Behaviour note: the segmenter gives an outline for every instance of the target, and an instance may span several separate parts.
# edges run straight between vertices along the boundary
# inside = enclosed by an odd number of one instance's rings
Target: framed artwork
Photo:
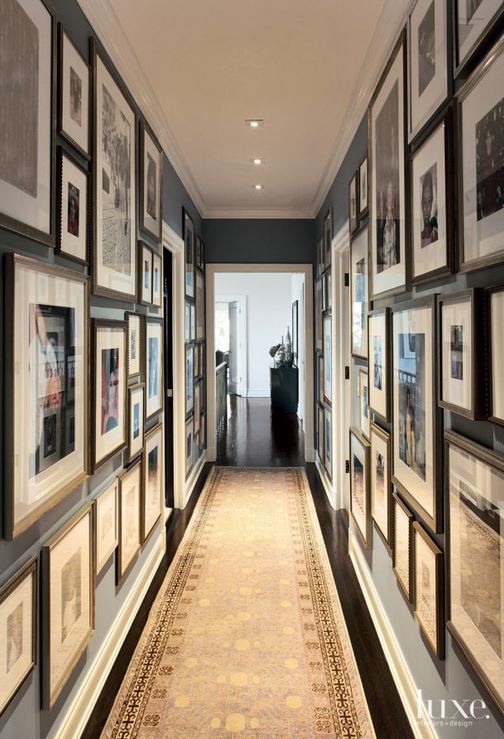
[[[504,579],[504,559],[502,538],[504,461],[503,456],[451,431],[445,431],[445,469],[448,500],[449,531],[448,544],[449,562],[448,629],[461,648],[465,656],[487,688],[500,710],[504,711],[504,621],[502,595],[502,583]]]
[[[141,121],[140,126],[140,228],[147,233],[157,242],[161,242],[162,224],[162,184],[163,152],[152,130],[146,122]]]
[[[198,268],[195,273],[196,275],[196,300],[195,315],[196,313],[195,322],[195,333],[194,340],[205,339],[205,283],[203,274]]]
[[[299,310],[299,301],[297,300],[292,303],[291,309],[292,331],[292,346],[294,357],[294,363],[297,365],[299,354],[299,330],[298,332],[299,318],[298,314]]]
[[[359,195],[358,200],[359,205],[358,216],[359,222],[368,215],[368,159],[367,152],[359,166],[358,172],[359,182],[358,191]]]
[[[94,631],[95,623],[95,587],[94,536],[92,504],[88,503],[55,534],[42,548],[44,602],[42,652],[42,663],[45,673],[43,682],[43,706],[46,710],[53,706],[82,655]]]
[[[417,0],[410,14],[408,24],[408,49],[409,53],[408,64],[409,79],[408,89],[409,93],[408,128],[409,139],[412,140],[446,99],[449,93],[448,81],[451,76],[451,68],[448,63],[450,56],[448,45],[448,28],[447,5],[446,0]]]
[[[185,353],[186,351],[186,371],[185,394],[185,406],[186,416],[193,412],[194,404],[194,345],[186,346]]]
[[[80,154],[88,159],[90,158],[90,78],[89,65],[78,51],[63,29],[63,25],[59,24],[58,31],[58,38],[59,52],[58,56],[59,66],[58,83],[59,87],[58,106],[58,118],[59,132]]]
[[[196,308],[193,302],[190,305],[190,341],[196,341]]]
[[[504,16],[504,8],[501,0],[456,0],[455,5],[455,62],[456,68],[455,73],[457,77],[463,77],[472,60],[478,53],[487,37],[492,36],[493,32],[498,30]]]
[[[356,429],[350,429],[350,509],[357,533],[365,548],[370,548],[372,541],[371,503],[370,494],[370,444]]]
[[[194,224],[191,217],[183,207],[183,235],[185,255],[185,295],[190,298],[195,298],[194,271],[194,253],[195,249],[194,244],[195,240],[194,229]]]
[[[154,252],[153,251],[152,258],[152,305],[160,309],[162,305],[162,260],[160,255]]]
[[[371,485],[371,514],[377,528],[390,552],[391,540],[391,452],[390,435],[373,422],[370,428]]]
[[[194,385],[194,406],[193,429],[193,434],[195,438],[200,430],[201,399],[201,392],[202,384],[203,383],[199,382]]]
[[[354,233],[358,226],[358,177],[359,173],[357,171],[350,181],[348,188],[349,218],[349,227],[350,235]]]
[[[185,343],[190,342],[191,338],[191,303],[186,301],[185,304],[184,323],[184,327]]]
[[[390,393],[389,386],[390,364],[390,313],[388,308],[369,313],[368,320],[368,341],[369,373],[371,380],[369,387],[369,405],[372,411],[382,417],[387,423],[390,419]]]
[[[54,207],[56,186],[55,179],[55,134],[53,122],[55,118],[54,74],[53,61],[56,57],[56,39],[52,5],[41,0],[5,0],[2,4],[2,68],[4,72],[2,102],[2,135],[0,139],[0,226],[53,247],[55,243]]]
[[[144,413],[145,385],[143,382],[128,388],[128,460],[130,461],[136,458],[142,451],[144,447]]]
[[[82,274],[10,253],[6,258],[5,303],[6,308],[5,343],[10,360],[4,373],[6,425],[10,432],[5,435],[5,505],[4,534],[7,539],[12,539],[35,523],[39,518],[86,479],[88,454],[88,320],[89,310],[87,278]]]
[[[146,402],[145,421],[150,419],[163,408],[163,323],[162,319],[147,317],[145,323],[145,339]]]
[[[326,268],[331,265],[331,253],[333,233],[333,228],[332,209],[330,208],[327,212],[324,217],[324,263]]]
[[[322,278],[315,281],[315,349],[318,351],[322,351],[323,346],[322,345]]]
[[[428,646],[438,659],[444,659],[444,641],[445,623],[444,612],[443,553],[419,523],[414,521],[412,531],[413,609]]]
[[[185,447],[186,453],[186,463],[185,461],[186,479],[187,479],[193,466],[194,461],[193,442],[193,421],[191,417],[190,419],[186,420],[186,435],[185,433],[186,441]]]
[[[359,412],[359,430],[368,440],[370,436],[370,425],[369,406],[368,401],[369,397],[368,378],[368,369],[363,367],[358,367],[358,390]]]
[[[435,295],[398,306],[394,306],[392,310],[393,345],[392,378],[393,418],[392,428],[393,448],[393,482],[407,501],[417,512],[434,532],[440,532],[442,522],[440,472],[440,431],[438,421],[436,363],[437,359],[436,332],[436,310]]]
[[[412,531],[413,516],[407,507],[396,493],[392,494],[392,519],[393,541],[392,550],[393,570],[397,579],[401,591],[408,602],[412,603],[412,584],[411,561]]]
[[[114,552],[117,547],[118,541],[118,481],[116,477],[111,484],[106,486],[96,499],[94,505],[95,553],[95,571],[97,575],[100,572]]]
[[[329,268],[325,273],[323,277],[324,282],[323,287],[323,300],[324,310],[331,310],[332,306],[332,274]]]
[[[500,262],[504,259],[504,200],[502,193],[504,186],[504,102],[500,83],[504,76],[504,37],[459,91],[460,179],[460,225],[459,258],[461,271],[469,271]]]
[[[0,641],[2,648],[3,658],[0,662],[0,717],[35,666],[37,659],[37,581],[38,577],[37,558],[32,556],[23,567],[0,588],[0,620],[1,632]]]
[[[317,276],[320,277],[324,271],[325,267],[325,258],[324,239],[322,236],[317,243],[317,265],[318,267]]]
[[[194,360],[194,377],[195,379],[199,377],[200,375],[200,352],[199,347],[201,346],[197,344],[195,345]]]
[[[143,544],[161,516],[164,472],[163,463],[164,457],[163,434],[163,425],[160,423],[146,434],[143,467],[142,503],[141,510],[141,539]]]
[[[490,334],[490,363],[490,419],[495,423],[504,424],[504,390],[501,371],[503,366],[502,347],[502,338],[504,330],[504,288],[498,288],[488,291],[489,296]]]
[[[93,67],[94,91],[93,111],[95,115],[93,149],[94,177],[94,240],[93,279],[94,293],[112,298],[134,301],[136,297],[137,278],[136,205],[136,119],[135,114],[123,91],[122,83],[117,83],[98,53],[97,43],[91,38],[91,51]]]
[[[473,419],[486,416],[485,404],[486,386],[485,365],[485,330],[484,295],[482,290],[471,289],[452,295],[440,296],[439,301],[440,327],[440,349],[441,355],[439,393],[439,405],[460,415]]]
[[[371,297],[375,298],[404,291],[407,283],[406,255],[406,207],[405,166],[407,155],[405,136],[406,118],[405,95],[405,62],[406,46],[404,33],[402,33],[394,50],[371,101],[368,118],[369,134],[369,148],[371,164],[370,187],[371,216],[370,221],[370,259]]]
[[[324,376],[323,355],[319,353],[317,355],[317,371],[318,389],[317,398],[319,402],[323,404],[324,400]]]
[[[324,409],[320,404],[317,407],[318,435],[318,447],[317,449],[319,456],[321,462],[324,463],[325,448],[324,433]]]
[[[364,358],[368,356],[367,322],[368,306],[368,237],[367,228],[361,231],[351,243],[351,284],[352,306],[352,355]]]
[[[332,475],[332,420],[331,409],[326,407],[324,410],[324,465],[330,479]]]
[[[82,264],[87,264],[88,244],[88,175],[81,167],[60,148],[58,152],[58,205],[59,209],[57,225],[57,248],[60,253]]]
[[[119,478],[119,537],[116,561],[116,583],[120,584],[135,560],[140,550],[141,540],[140,518],[142,470],[141,460],[139,459],[134,464],[123,471]]]
[[[323,323],[324,364],[324,382],[323,386],[324,400],[330,404],[332,401],[332,320],[330,315],[328,316],[324,316]]]
[[[153,283],[152,278],[153,254],[152,250],[144,243],[140,241],[139,244],[139,277],[140,281],[139,290],[139,302],[144,305],[150,306],[152,302],[152,287]]]
[[[142,318],[139,314],[128,312],[125,315],[127,326],[127,341],[128,345],[127,362],[127,373],[128,379],[134,378],[141,374],[141,354],[142,338],[141,334]]]

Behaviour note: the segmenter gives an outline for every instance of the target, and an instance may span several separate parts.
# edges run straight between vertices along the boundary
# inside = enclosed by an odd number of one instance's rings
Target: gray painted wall
[[[203,222],[203,235],[206,251],[206,261],[216,263],[314,263],[314,220],[290,219],[208,219]]]

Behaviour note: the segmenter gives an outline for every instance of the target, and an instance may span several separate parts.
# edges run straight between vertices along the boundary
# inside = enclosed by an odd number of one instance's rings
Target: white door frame
[[[215,348],[214,325],[215,286],[215,273],[300,273],[304,275],[305,283],[305,296],[313,296],[313,264],[230,264],[208,263],[206,267],[206,305],[207,329],[207,459],[214,462],[216,458],[216,407],[215,384]],[[306,370],[305,393],[305,413],[306,417],[304,426],[305,438],[305,462],[314,462],[314,420],[313,363],[312,359],[314,350],[313,345],[313,301],[305,299],[305,364]]]
[[[240,379],[238,386],[238,395],[244,397],[248,395],[248,356],[247,311],[247,295],[226,295],[219,295],[218,301],[214,301],[214,312],[215,310],[215,302],[238,303],[239,309],[240,310],[238,323],[239,327],[238,331],[240,343],[240,350],[238,354],[238,372]]]

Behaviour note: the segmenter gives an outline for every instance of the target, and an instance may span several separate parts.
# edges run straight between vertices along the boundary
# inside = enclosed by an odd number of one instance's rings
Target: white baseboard
[[[326,470],[324,466],[321,462],[318,455],[314,452],[314,457],[316,468],[327,496],[329,502],[332,508],[334,508],[334,496],[331,482],[328,477]]]
[[[305,445],[305,462],[308,463],[314,463],[315,461],[315,451],[313,447],[306,447]]]
[[[422,706],[422,719],[418,719],[418,689],[380,599],[374,583],[368,566],[355,535],[350,528],[349,535],[349,553],[358,580],[382,647],[414,735],[418,739],[438,739],[438,735],[423,705]]]
[[[258,388],[260,389],[252,388],[247,388],[246,393],[246,397],[251,398],[270,398],[271,394],[269,387],[264,389]]]
[[[188,501],[198,480],[202,470],[207,460],[207,450],[204,450],[202,454],[191,471],[190,474],[185,483],[184,508]]]

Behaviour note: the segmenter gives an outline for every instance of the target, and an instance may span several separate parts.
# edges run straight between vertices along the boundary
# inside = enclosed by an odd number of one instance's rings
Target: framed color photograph
[[[151,236],[156,242],[161,242],[162,222],[162,182],[163,152],[156,138],[147,123],[141,120],[140,127],[140,228]]]
[[[42,682],[43,690],[43,706],[46,710],[53,706],[82,655],[94,631],[95,623],[95,580],[93,515],[92,504],[88,503],[55,534],[42,548],[44,618],[43,616],[42,663],[45,674]]]
[[[372,541],[371,503],[370,496],[370,443],[357,431],[351,428],[350,433],[350,509],[359,537],[365,548],[370,548]]]
[[[140,550],[141,542],[141,530],[140,521],[141,499],[142,467],[140,459],[123,471],[119,478],[119,538],[116,561],[116,579],[117,585],[121,582],[134,562]]]
[[[128,460],[130,461],[137,457],[142,451],[144,446],[144,413],[145,383],[140,383],[128,389]]]
[[[90,155],[90,77],[89,66],[67,35],[60,24],[58,29],[59,33],[59,73],[58,77],[59,91],[59,107],[58,116],[60,133],[78,150],[80,154],[89,159]]]
[[[162,260],[160,255],[153,251],[152,260],[152,305],[158,308],[162,308],[162,283],[163,279],[162,270]]]
[[[371,424],[370,433],[371,501],[371,514],[378,530],[389,550],[391,546],[391,448],[390,435],[375,424]]]
[[[185,408],[186,416],[193,412],[194,404],[194,345],[186,346],[185,352],[186,362],[185,393]]]
[[[352,355],[367,359],[368,353],[367,324],[368,302],[368,233],[367,228],[361,231],[351,243],[351,278],[352,312]]]
[[[127,344],[128,348],[127,359],[127,373],[128,379],[134,378],[141,374],[142,365],[141,360],[142,334],[142,317],[138,314],[127,312],[125,315],[127,326]]]
[[[412,556],[413,582],[413,604],[414,612],[427,643],[434,655],[439,659],[444,659],[444,641],[445,623],[444,612],[443,553],[419,523],[413,522]]]
[[[163,489],[164,471],[163,463],[164,457],[163,432],[163,424],[158,424],[145,435],[145,447],[143,461],[143,474],[141,520],[141,539],[142,543],[147,539],[161,515]]]
[[[350,235],[354,233],[358,226],[358,171],[350,181],[348,188],[349,219],[349,227]]]
[[[455,0],[455,51],[456,77],[463,77],[467,68],[473,57],[477,56],[479,50],[483,45],[486,37],[492,34],[493,30],[497,30],[503,18],[504,12],[504,7],[501,0]]]
[[[86,264],[88,257],[88,175],[80,166],[61,149],[58,149],[58,198],[57,247],[60,253],[82,264]]]
[[[390,313],[388,307],[387,309],[370,312],[368,319],[368,340],[369,374],[371,379],[369,385],[369,405],[372,411],[382,417],[384,421],[388,422],[390,418],[390,391],[389,386],[390,364]]]
[[[154,318],[146,318],[145,325],[145,368],[146,382],[145,421],[151,418],[163,408],[163,319]]]
[[[96,575],[100,572],[113,554],[118,544],[118,480],[116,477],[111,484],[106,486],[96,499],[94,505],[96,558],[95,567]]]
[[[196,286],[195,284],[196,292],[196,305],[195,309],[196,313],[195,324],[195,340],[200,340],[205,338],[205,280],[204,275],[198,268],[195,272]]]
[[[392,519],[393,541],[392,551],[393,569],[397,579],[401,591],[410,604],[413,596],[412,589],[411,564],[412,528],[413,516],[407,507],[396,493],[393,493],[392,500]]]
[[[4,536],[10,540],[26,529],[86,479],[88,469],[88,319],[89,311],[87,278],[79,273],[11,254],[6,259],[5,302],[6,307],[5,344],[10,361],[6,363],[4,381],[6,414],[5,427],[9,432],[5,434],[5,503]]]
[[[139,249],[139,302],[144,305],[150,306],[152,302],[152,275],[153,253],[150,247],[140,241],[138,245]]]
[[[183,207],[183,235],[185,255],[185,295],[190,298],[195,298],[194,269],[195,235],[193,220]]]
[[[333,233],[333,226],[332,209],[330,208],[327,212],[324,217],[324,263],[326,268],[331,265],[331,253]]]
[[[370,436],[370,423],[369,404],[368,369],[363,367],[358,367],[358,390],[359,412],[359,430],[368,440]]]
[[[324,400],[330,404],[332,401],[332,320],[330,315],[325,315],[323,321],[323,326],[324,364],[324,381],[323,388]]]
[[[359,179],[358,194],[359,194],[358,201],[359,204],[358,213],[359,222],[368,215],[368,158],[366,154],[359,166],[358,175]]]

